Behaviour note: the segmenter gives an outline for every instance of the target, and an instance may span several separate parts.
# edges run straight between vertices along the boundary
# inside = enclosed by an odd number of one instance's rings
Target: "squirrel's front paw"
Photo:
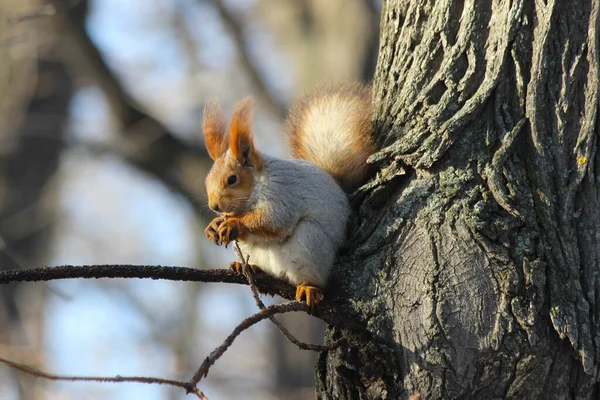
[[[220,226],[226,218],[225,216],[220,216],[213,219],[213,220],[207,227],[205,230],[206,237],[210,240],[217,245],[221,244],[218,231]]]
[[[237,218],[229,218],[220,223],[218,230],[218,237],[219,241],[227,247],[230,242],[239,238],[241,233],[242,226]]]

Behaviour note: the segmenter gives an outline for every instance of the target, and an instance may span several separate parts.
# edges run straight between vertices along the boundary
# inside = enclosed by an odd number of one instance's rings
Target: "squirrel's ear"
[[[232,113],[230,127],[230,146],[231,154],[238,162],[242,166],[251,166],[257,169],[262,169],[263,162],[254,145],[251,129],[253,109],[253,103],[251,97],[246,97],[237,103]]]
[[[218,103],[211,102],[206,104],[204,110],[203,115],[202,128],[206,146],[210,157],[214,160],[218,159],[223,154],[226,152],[228,145],[228,139],[226,131],[226,126],[221,107]]]

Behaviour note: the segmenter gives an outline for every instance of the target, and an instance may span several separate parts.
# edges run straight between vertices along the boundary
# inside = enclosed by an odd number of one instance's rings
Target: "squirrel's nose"
[[[211,203],[213,204],[209,204],[209,208],[214,211],[217,212],[219,212],[219,207],[218,203]]]

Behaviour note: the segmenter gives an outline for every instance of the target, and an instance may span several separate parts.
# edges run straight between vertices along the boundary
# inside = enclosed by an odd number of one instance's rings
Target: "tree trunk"
[[[519,398],[593,399],[600,394],[596,384],[600,354],[600,277],[600,156],[597,150],[599,4],[597,0],[492,1],[484,0],[389,0],[384,2],[379,60],[374,85],[375,124],[383,150],[372,158],[380,172],[354,199],[358,211],[351,223],[352,233],[346,250],[341,253],[329,290],[335,306],[346,317],[347,325],[327,328],[329,338],[348,335],[349,345],[320,355],[316,368],[318,397],[332,399],[398,399],[419,391],[423,399],[450,398],[502,399]]]

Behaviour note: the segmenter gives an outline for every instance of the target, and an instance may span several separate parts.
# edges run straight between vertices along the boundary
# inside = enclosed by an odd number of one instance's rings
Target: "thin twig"
[[[189,384],[195,387],[201,379],[207,375],[210,368],[222,355],[231,345],[236,338],[245,330],[255,324],[276,314],[282,313],[303,311],[308,312],[309,308],[306,304],[295,301],[268,307],[242,321],[226,339],[221,345],[214,350],[203,362],[190,381]]]
[[[329,351],[335,349],[340,346],[345,339],[343,337],[327,345],[318,345],[306,343],[301,341],[291,334],[287,328],[281,324],[281,322],[274,316],[268,317],[284,336],[292,343],[302,350],[319,351]],[[255,282],[252,269],[249,264],[249,256],[245,257],[237,241],[234,244],[234,249],[242,261],[242,270],[252,291],[253,296],[259,309],[264,310],[266,307],[260,298]]]
[[[247,284],[246,279],[233,271],[226,269],[199,269],[179,267],[129,265],[94,265],[74,266],[68,265],[66,266],[48,267],[29,269],[23,269],[0,271],[0,284],[23,282],[46,281],[61,279],[86,278],[134,278],[165,279],[175,281],[189,281],[213,283],[224,283]],[[257,285],[261,293],[269,295],[278,295],[287,299],[294,299],[295,291],[293,287],[286,283],[265,274],[261,274],[257,279]]]
[[[12,368],[36,377],[54,381],[67,381],[106,382],[118,383],[119,382],[127,382],[151,384],[169,385],[185,389],[187,393],[192,393],[202,400],[208,400],[204,393],[188,382],[185,382],[176,380],[148,377],[129,376],[101,377],[66,376],[56,375],[44,372],[39,370],[19,363],[2,358],[0,358],[0,362]]]

